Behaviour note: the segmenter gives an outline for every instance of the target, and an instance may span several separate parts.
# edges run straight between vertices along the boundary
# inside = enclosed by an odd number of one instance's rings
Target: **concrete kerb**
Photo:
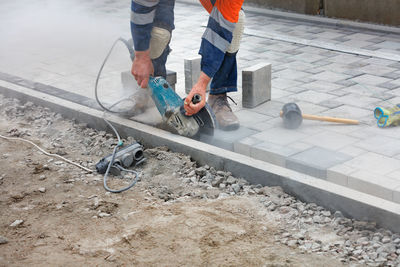
[[[301,14],[290,12],[270,9],[248,5],[245,4],[245,11],[269,16],[272,17],[304,21],[305,22],[312,22],[326,25],[330,25],[336,27],[349,27],[355,29],[361,29],[374,31],[388,33],[400,34],[400,28],[391,26],[375,24],[364,22],[359,22],[348,20],[309,15]],[[198,0],[178,0],[177,2],[185,3],[195,5],[200,5]]]
[[[375,197],[338,185],[261,161],[242,155],[180,136],[140,123],[113,115],[107,115],[107,119],[116,127],[122,136],[131,135],[147,147],[166,145],[173,151],[187,154],[201,164],[207,164],[221,170],[227,170],[236,176],[245,178],[251,183],[272,186],[280,186],[288,193],[293,195],[306,202],[312,202],[332,210],[340,210],[345,215],[360,220],[376,221],[380,227],[384,227],[396,232],[400,232],[400,205],[392,202]],[[77,104],[60,98],[35,91],[31,89],[0,80],[0,93],[8,97],[18,98],[22,101],[29,101],[47,107],[69,119],[74,119],[78,122],[85,123],[90,127],[100,130],[110,130],[103,120],[104,112]]]

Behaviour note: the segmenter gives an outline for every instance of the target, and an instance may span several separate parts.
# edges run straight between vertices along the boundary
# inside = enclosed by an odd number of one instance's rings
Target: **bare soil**
[[[331,255],[306,254],[298,249],[279,244],[275,237],[282,232],[278,219],[260,203],[257,195],[230,196],[220,197],[221,189],[205,189],[185,182],[185,171],[195,165],[188,156],[170,152],[165,148],[147,149],[145,153],[148,160],[136,169],[141,172],[140,181],[130,190],[120,194],[109,194],[102,187],[102,175],[86,173],[80,169],[42,154],[28,144],[0,139],[0,236],[8,241],[0,245],[0,266],[74,266],[92,265],[101,266],[338,266],[343,264]],[[103,156],[110,152],[117,140],[110,134],[97,131],[64,119],[48,110],[28,104],[24,105],[0,96],[0,135],[24,137],[52,152],[57,153],[91,168]],[[112,181],[113,186],[127,185],[127,180]],[[9,226],[17,220],[24,220],[17,226]]]

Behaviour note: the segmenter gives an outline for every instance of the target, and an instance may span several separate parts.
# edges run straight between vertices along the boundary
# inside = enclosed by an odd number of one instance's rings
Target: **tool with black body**
[[[280,114],[283,120],[284,127],[290,129],[295,129],[299,127],[304,119],[331,122],[337,123],[352,124],[359,124],[359,120],[354,120],[348,119],[314,115],[306,114],[302,114],[302,113],[299,107],[296,103],[288,103],[284,105]]]

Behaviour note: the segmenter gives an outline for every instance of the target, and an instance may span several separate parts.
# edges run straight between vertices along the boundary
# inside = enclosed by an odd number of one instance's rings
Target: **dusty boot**
[[[214,112],[220,129],[227,131],[235,130],[239,128],[240,124],[238,119],[234,114],[228,103],[226,94],[220,94],[216,95],[209,95],[208,99],[208,103],[211,107],[213,111]]]

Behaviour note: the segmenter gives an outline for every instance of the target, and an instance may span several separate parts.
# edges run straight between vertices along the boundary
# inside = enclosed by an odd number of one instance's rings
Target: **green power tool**
[[[385,108],[379,107],[375,108],[374,113],[374,115],[377,120],[377,125],[382,128],[384,127],[391,126],[395,126],[400,125],[400,104],[398,104],[392,108]]]

